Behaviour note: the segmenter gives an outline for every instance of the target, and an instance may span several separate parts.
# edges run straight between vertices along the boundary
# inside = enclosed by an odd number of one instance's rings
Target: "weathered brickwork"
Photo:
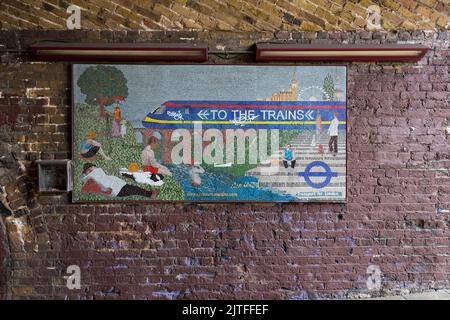
[[[7,235],[5,227],[2,219],[0,219],[0,299],[4,299],[8,297],[7,292],[8,288],[8,284],[9,272],[8,274],[9,266],[8,267],[9,260],[9,252],[7,242]]]
[[[72,205],[67,196],[37,196],[35,159],[70,158],[70,126],[71,100],[70,65],[63,63],[36,63],[25,53],[2,53],[0,69],[0,139],[6,158],[0,177],[1,184],[6,186],[6,198],[11,210],[3,207],[0,234],[0,278],[0,297],[7,294],[14,299],[46,298],[117,299],[134,298],[151,299],[240,298],[295,299],[357,296],[361,294],[377,295],[403,290],[420,291],[425,289],[450,287],[450,138],[443,128],[450,123],[449,32],[318,32],[228,32],[186,31],[180,32],[114,31],[1,31],[0,42],[10,49],[25,49],[31,43],[40,39],[96,41],[185,41],[206,42],[211,48],[220,47],[243,49],[258,41],[378,43],[404,41],[415,41],[433,48],[418,64],[386,63],[348,63],[348,204],[228,205]],[[64,278],[66,267],[73,264],[80,265],[82,272],[82,290],[67,290]],[[378,265],[382,273],[382,290],[369,291],[366,284],[368,265]],[[252,61],[252,55],[236,55],[227,60],[225,56],[210,56],[212,63],[243,63]]]
[[[450,24],[450,0],[313,0],[274,1],[268,0],[138,0],[86,0],[38,0],[34,1],[2,0],[0,4],[0,27],[4,29],[66,29],[67,9],[69,5],[77,5],[82,11],[81,28],[86,29],[135,30],[212,30],[235,31],[300,31],[319,31],[326,30],[343,31],[367,29],[367,20],[375,12],[381,14],[380,29],[385,30],[437,30],[448,29]],[[372,10],[375,4],[379,9]]]

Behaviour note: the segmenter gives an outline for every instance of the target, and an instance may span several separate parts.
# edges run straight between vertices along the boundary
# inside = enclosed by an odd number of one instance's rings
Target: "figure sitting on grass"
[[[111,158],[106,155],[105,154],[100,143],[95,140],[95,139],[97,135],[96,131],[92,131],[87,135],[87,139],[81,142],[80,147],[80,156],[82,159],[89,160],[95,160],[98,153],[105,160],[111,160]]]
[[[149,191],[134,185],[127,184],[126,182],[116,176],[108,175],[102,169],[91,163],[86,163],[83,167],[83,172],[84,176],[82,179],[85,183],[82,189],[82,192],[106,194],[105,195],[112,197],[140,196],[152,199],[156,199],[157,191]]]
[[[171,172],[168,168],[161,164],[156,160],[155,155],[153,149],[159,144],[159,140],[156,136],[151,136],[148,142],[148,144],[143,150],[141,154],[141,160],[144,173],[145,172],[149,172],[156,173],[169,176],[173,176]]]

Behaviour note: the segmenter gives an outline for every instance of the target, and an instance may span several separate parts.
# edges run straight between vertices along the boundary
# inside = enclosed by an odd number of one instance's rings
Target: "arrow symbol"
[[[313,113],[314,111],[312,110],[308,110],[310,111],[307,111],[305,115],[307,119],[308,118],[310,120],[311,120],[315,119],[313,117]]]
[[[205,109],[203,110],[202,110],[197,114],[199,118],[203,120],[208,119],[209,113],[209,111]]]

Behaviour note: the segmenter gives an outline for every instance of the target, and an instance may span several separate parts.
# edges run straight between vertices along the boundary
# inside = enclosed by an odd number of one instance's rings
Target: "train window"
[[[166,107],[165,106],[161,106],[157,108],[152,112],[155,114],[164,114],[166,110]]]

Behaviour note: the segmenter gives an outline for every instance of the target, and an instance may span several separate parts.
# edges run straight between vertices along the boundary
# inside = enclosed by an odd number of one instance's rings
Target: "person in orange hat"
[[[93,159],[98,154],[103,157],[103,159],[110,161],[112,159],[109,157],[103,152],[102,145],[94,139],[98,136],[97,135],[96,131],[92,131],[87,134],[87,139],[81,142],[80,147],[80,157],[83,159]]]
[[[116,105],[114,109],[113,117],[112,122],[112,137],[121,137],[121,121],[122,119],[121,114],[121,110],[119,106],[120,105]]]

